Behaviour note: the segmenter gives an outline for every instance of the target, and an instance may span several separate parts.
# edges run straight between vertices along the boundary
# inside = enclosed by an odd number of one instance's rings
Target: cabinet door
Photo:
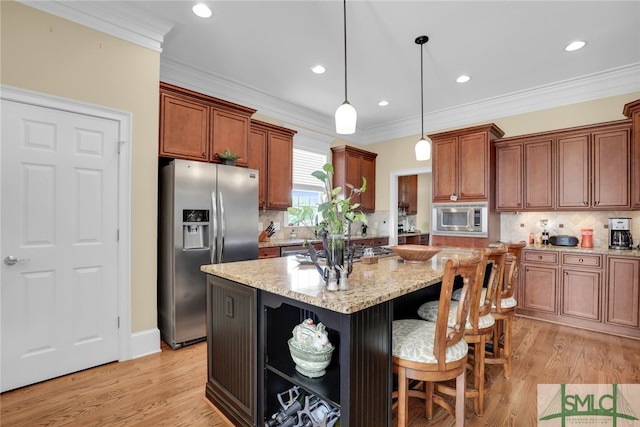
[[[407,203],[408,207],[406,211],[407,215],[417,215],[418,185],[418,175],[411,175],[409,176],[405,176],[405,184],[407,196]]]
[[[594,133],[592,145],[593,149],[592,156],[594,186],[593,191],[593,207],[605,209],[618,208],[626,208],[630,207],[629,198],[629,130],[619,130],[610,132]]]
[[[489,190],[489,147],[486,132],[459,136],[458,161],[458,192],[459,200],[465,201],[469,200],[484,201],[488,200]]]
[[[579,208],[588,209],[591,203],[589,187],[590,182],[589,165],[589,135],[578,135],[558,138],[557,142],[558,164],[558,196],[557,205],[558,209],[565,208],[569,208],[574,209]]]
[[[376,162],[375,158],[370,158],[366,156],[362,156],[360,171],[361,175],[357,183],[351,183],[358,188],[362,185],[362,177],[365,177],[367,181],[367,190],[361,195],[362,211],[364,212],[373,213],[375,210],[375,196],[376,166]]]
[[[407,207],[409,203],[409,198],[407,185],[407,176],[398,176],[398,203],[399,207]]]
[[[608,256],[608,279],[606,297],[606,311],[605,322],[618,325],[636,328],[640,328],[640,259],[631,257],[620,257]]]
[[[249,144],[247,160],[247,164],[248,168],[259,170],[259,207],[262,208],[266,206],[267,171],[266,157],[267,151],[267,132],[259,129],[251,129],[249,137]]]
[[[557,268],[529,265],[525,265],[524,270],[524,278],[522,284],[522,295],[517,296],[523,301],[518,300],[522,305],[523,308],[555,314],[557,314]]]
[[[522,176],[523,148],[522,144],[496,146],[496,211],[520,211],[523,207],[523,187]]]
[[[291,204],[292,176],[293,141],[292,137],[281,135],[276,133],[270,132],[268,138],[267,151],[268,149],[267,161],[269,166],[267,173],[267,195],[266,206],[268,209],[281,210],[286,210]]]
[[[212,151],[209,158],[210,161],[218,160],[216,153],[223,152],[228,148],[234,153],[240,156],[235,163],[240,166],[247,166],[248,156],[249,117],[222,110],[212,110]]]
[[[553,193],[554,171],[552,159],[553,140],[549,139],[544,141],[528,143],[524,143],[524,209],[553,209]]]
[[[432,163],[432,198],[433,202],[449,202],[452,195],[457,195],[457,172],[458,168],[457,161],[457,156],[458,138],[452,138],[433,141],[433,158],[438,160]]]
[[[564,268],[562,271],[562,303],[561,314],[564,315],[578,317],[595,321],[600,321],[601,305],[601,291],[602,275],[601,271],[592,271],[581,269],[576,269]]]
[[[160,115],[159,156],[204,161],[208,161],[209,151],[209,107],[201,103],[161,93],[160,108]]]

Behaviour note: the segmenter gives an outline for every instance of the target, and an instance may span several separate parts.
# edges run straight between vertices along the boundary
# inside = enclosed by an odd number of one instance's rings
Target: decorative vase
[[[222,163],[226,165],[235,166],[236,164],[236,160],[226,159],[222,159]]]
[[[325,249],[326,261],[328,267],[337,271],[336,266],[342,267],[344,264],[344,260],[345,240],[343,235],[339,234],[332,234],[327,236],[327,241],[325,245],[324,244]]]

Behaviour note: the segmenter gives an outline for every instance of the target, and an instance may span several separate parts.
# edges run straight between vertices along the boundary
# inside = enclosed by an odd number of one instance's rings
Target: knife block
[[[265,231],[260,232],[260,233],[258,238],[259,242],[269,242],[270,240],[270,239],[267,235]]]

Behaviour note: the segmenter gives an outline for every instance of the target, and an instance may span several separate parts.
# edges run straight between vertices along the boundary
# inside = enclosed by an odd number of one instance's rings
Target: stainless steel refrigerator
[[[258,171],[251,169],[184,160],[173,160],[168,164],[161,167],[159,175],[158,246],[158,321],[162,340],[175,349],[202,340],[206,337],[206,275],[199,270],[201,265],[254,259],[258,259]]]

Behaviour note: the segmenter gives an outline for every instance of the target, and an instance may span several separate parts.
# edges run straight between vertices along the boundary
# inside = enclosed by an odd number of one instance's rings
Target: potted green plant
[[[362,186],[357,188],[350,184],[345,184],[349,189],[349,194],[346,198],[342,194],[342,187],[333,187],[333,177],[334,169],[332,164],[328,163],[323,165],[323,169],[315,171],[311,174],[324,184],[323,199],[317,210],[317,224],[314,224],[316,215],[312,207],[308,206],[296,207],[288,207],[290,223],[297,225],[301,224],[309,228],[313,228],[316,235],[322,239],[328,267],[339,271],[343,268],[344,259],[345,233],[348,245],[350,241],[350,226],[353,221],[358,221],[367,225],[366,215],[359,209],[361,204],[353,201],[353,197],[366,191],[367,182],[364,176]]]
[[[229,147],[227,147],[227,149],[223,152],[221,152],[217,153],[218,158],[220,158],[223,164],[232,165],[232,166],[236,164],[236,160],[241,157],[239,156],[241,155],[236,154],[231,151]]]

